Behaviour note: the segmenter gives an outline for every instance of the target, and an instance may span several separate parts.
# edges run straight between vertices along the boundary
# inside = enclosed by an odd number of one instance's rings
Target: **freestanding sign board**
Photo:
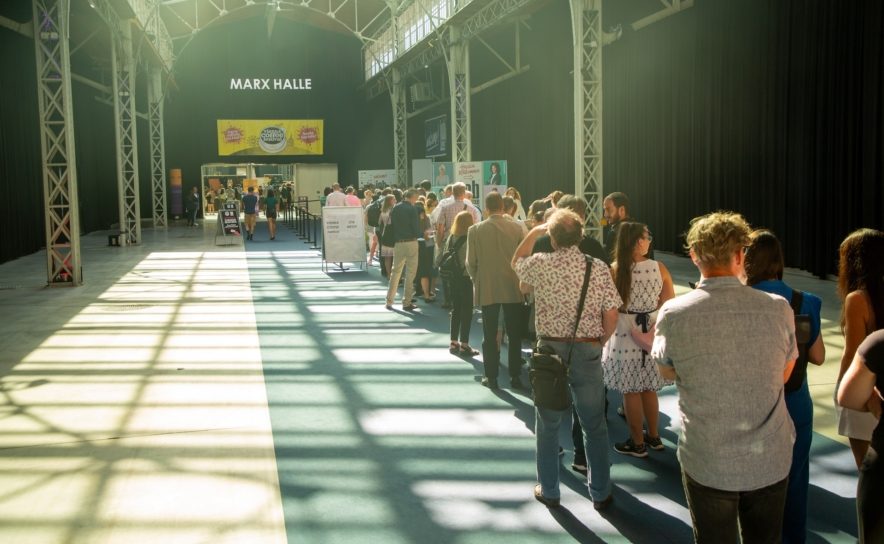
[[[344,270],[343,263],[365,263],[367,254],[366,247],[365,227],[362,207],[356,206],[327,206],[322,208],[323,256],[324,268],[327,268],[327,263],[339,263],[339,269]]]
[[[239,209],[238,202],[226,202],[222,208],[218,210],[217,219],[217,224],[215,238],[215,245],[222,245],[218,243],[219,236],[223,240],[229,241],[225,245],[231,245],[236,241],[242,239],[241,232],[242,231],[239,219]]]

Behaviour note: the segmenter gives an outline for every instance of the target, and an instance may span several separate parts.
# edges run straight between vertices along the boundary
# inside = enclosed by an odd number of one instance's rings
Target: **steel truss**
[[[469,41],[459,39],[460,29],[453,26],[450,30],[452,39],[448,59],[448,75],[451,98],[452,162],[465,162],[471,160],[471,89],[469,63]]]
[[[574,60],[575,170],[575,194],[584,196],[588,202],[586,232],[601,241],[601,221],[603,213],[602,115],[602,55],[601,0],[570,0],[572,21]]]
[[[138,244],[141,240],[141,226],[138,163],[135,97],[135,76],[136,68],[133,50],[131,25],[128,20],[111,22],[114,105],[116,125],[117,161],[120,223],[120,245]]]
[[[408,178],[407,131],[407,106],[406,98],[407,94],[406,81],[395,68],[392,73],[392,80],[390,84],[390,94],[392,106],[394,137],[394,161],[397,174],[397,182],[401,188],[409,185]]]
[[[151,69],[148,85],[149,128],[150,140],[151,170],[152,204],[153,225],[155,228],[168,226],[167,219],[167,209],[164,140],[163,100],[164,96],[163,89],[163,70],[155,67]]]
[[[70,31],[70,0],[33,0],[32,4],[37,72],[37,85],[39,105],[47,256],[47,281],[50,286],[77,285],[82,284],[75,148],[69,47]]]

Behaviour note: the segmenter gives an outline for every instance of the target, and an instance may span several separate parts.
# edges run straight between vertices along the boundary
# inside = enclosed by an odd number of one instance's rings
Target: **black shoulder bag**
[[[577,331],[584,307],[590,275],[592,258],[586,256],[586,267],[578,307],[577,316],[571,337],[567,360],[563,362],[552,347],[538,343],[529,361],[529,377],[533,391],[534,403],[536,407],[555,410],[567,410],[571,405],[571,398],[568,382],[568,368],[570,363]]]
[[[791,393],[800,389],[806,377],[808,360],[808,353],[811,327],[810,316],[806,314],[801,314],[801,308],[803,301],[803,293],[798,290],[793,290],[790,305],[793,311],[794,317],[796,342],[799,349],[799,355],[797,359],[792,373],[789,379],[784,385],[784,389],[786,393]]]

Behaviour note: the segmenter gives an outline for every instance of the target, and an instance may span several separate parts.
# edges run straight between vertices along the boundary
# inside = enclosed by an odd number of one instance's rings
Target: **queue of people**
[[[480,353],[469,344],[474,306],[481,307],[483,385],[496,391],[501,367],[500,329],[506,333],[510,387],[521,391],[522,339],[532,337],[570,363],[568,378],[573,405],[574,470],[585,474],[594,508],[601,510],[613,503],[606,417],[606,388],[621,392],[629,435],[614,445],[614,452],[642,459],[666,449],[660,437],[658,391],[671,383],[677,386],[682,429],[677,452],[696,542],[805,542],[813,416],[806,366],[824,362],[820,297],[793,289],[783,281],[784,261],[781,243],[770,230],[753,230],[739,213],[717,212],[693,219],[686,235],[686,248],[701,278],[692,291],[676,298],[671,273],[653,257],[651,228],[630,216],[627,196],[616,192],[605,198],[604,246],[583,234],[587,203],[580,197],[556,192],[531,204],[520,221],[516,190],[486,195],[483,216],[462,184],[452,184],[433,205],[422,189],[383,191],[377,241],[390,277],[386,306],[391,310],[404,271],[403,311],[417,311],[413,282],[418,275],[420,244],[435,246],[435,267],[453,260],[457,267],[442,278],[445,306],[451,308],[449,351],[469,358]],[[857,501],[861,542],[884,542],[884,508],[875,496],[884,471],[877,457],[884,443],[880,420],[884,357],[884,301],[884,233],[864,228],[847,237],[841,247],[839,281],[845,342],[836,394],[839,411],[839,432],[848,436],[861,474]],[[554,509],[560,505],[558,429],[570,413],[536,407],[537,500]],[[578,308],[585,273],[588,286],[583,306]],[[435,293],[429,281],[421,289]],[[526,316],[533,313],[531,332]]]

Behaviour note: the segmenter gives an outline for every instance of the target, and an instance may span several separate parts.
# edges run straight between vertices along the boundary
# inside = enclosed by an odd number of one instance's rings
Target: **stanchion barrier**
[[[318,235],[318,231],[321,221],[320,217],[314,216],[313,227],[313,245],[310,249],[322,249],[321,243],[319,245]]]

